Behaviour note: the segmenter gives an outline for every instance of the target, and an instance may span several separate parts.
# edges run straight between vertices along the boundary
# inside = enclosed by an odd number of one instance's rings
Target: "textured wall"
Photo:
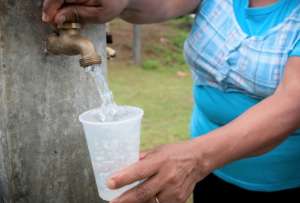
[[[49,27],[41,22],[41,0],[0,0],[0,191],[6,202],[23,203],[86,203],[101,202],[98,196],[82,129],[78,120],[78,115],[84,111],[99,105],[99,99],[93,82],[79,66],[77,57],[49,56],[44,53],[45,38],[50,31]],[[103,29],[99,26],[85,26],[86,34],[92,38],[97,45],[98,50],[103,50],[105,37]]]

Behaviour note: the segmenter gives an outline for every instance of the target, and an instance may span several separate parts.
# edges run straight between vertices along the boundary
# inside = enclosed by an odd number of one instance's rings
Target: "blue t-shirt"
[[[270,29],[274,27],[283,22],[288,15],[300,4],[299,0],[279,0],[275,3],[264,7],[254,8],[249,8],[249,0],[234,0],[234,9],[236,17],[238,22],[243,31],[251,36],[257,36],[262,35]],[[290,55],[291,56],[300,56],[300,41]]]
[[[214,172],[218,176],[226,181],[245,189],[259,191],[277,191],[291,188],[300,187],[300,176],[294,176],[300,169],[300,164],[295,162],[295,160],[300,160],[300,131],[293,134],[282,144],[270,152],[262,156],[245,159],[232,163]],[[241,93],[229,92],[224,92],[215,88],[206,86],[194,86],[195,107],[192,115],[191,128],[191,133],[193,138],[207,133],[215,129],[227,124],[261,101]],[[249,0],[234,0],[234,7],[236,18],[244,32],[252,36],[258,36],[263,34],[272,28],[282,23],[287,16],[300,4],[299,0],[279,0],[275,3],[264,7],[254,8],[249,8]],[[292,52],[291,50],[290,56],[300,56],[300,41]],[[260,180],[266,181],[262,184]],[[260,171],[256,171],[258,167]]]

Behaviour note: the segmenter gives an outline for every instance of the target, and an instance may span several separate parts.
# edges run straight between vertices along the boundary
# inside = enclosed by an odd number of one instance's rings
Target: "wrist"
[[[126,6],[127,4],[126,8],[129,8],[134,2],[134,0],[124,0],[127,2]]]
[[[197,178],[198,176],[197,182],[201,180],[208,175],[215,169],[214,166],[212,159],[208,155],[208,153],[206,153],[206,148],[204,142],[198,138],[190,141],[188,143],[189,146],[187,147],[190,153],[191,157],[193,157],[195,166],[194,165],[196,176]]]
[[[218,135],[214,134],[215,132],[208,134],[195,139],[193,142],[194,142],[194,147],[197,154],[196,153],[198,167],[201,168],[204,173],[210,173],[216,169],[221,167],[227,163],[230,162],[227,155],[228,149],[229,148],[228,144],[227,139],[222,139],[225,137]]]
[[[122,6],[122,12],[123,12],[128,8],[129,8],[132,2],[132,0],[121,0],[118,4],[121,8]]]
[[[123,1],[122,6],[123,4],[123,9],[122,13],[126,11],[126,10],[131,8],[134,4],[134,0],[121,0]]]
[[[144,7],[143,3],[139,2],[139,0],[124,0],[126,1],[126,5],[122,11],[120,15],[120,18],[130,23],[140,24],[139,23],[140,16],[142,12],[141,11],[141,6]]]

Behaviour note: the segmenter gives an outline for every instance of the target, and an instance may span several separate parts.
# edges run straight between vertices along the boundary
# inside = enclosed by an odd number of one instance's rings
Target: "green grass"
[[[142,65],[142,68],[146,70],[154,70],[158,69],[161,65],[159,61],[155,60],[148,59],[150,60],[146,60]]]
[[[192,105],[191,87],[192,85],[191,77],[179,78],[172,69],[161,68],[156,70],[146,70],[139,67],[129,65],[124,68],[110,68],[110,74],[111,88],[114,93],[116,102],[122,104],[138,106],[144,109],[145,113],[142,132],[142,149],[148,149],[163,144],[176,142],[183,140],[188,139],[188,126]]]

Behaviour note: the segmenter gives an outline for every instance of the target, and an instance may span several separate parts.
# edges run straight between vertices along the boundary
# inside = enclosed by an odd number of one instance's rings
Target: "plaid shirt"
[[[293,50],[300,37],[300,5],[295,9],[290,16],[286,18],[284,22],[273,28],[261,36],[248,36],[240,27],[236,19],[233,7],[233,0],[203,0],[197,15],[191,32],[185,43],[184,50],[187,63],[190,65],[196,85],[205,85],[218,88],[224,91],[230,91],[241,92],[257,98],[264,98],[272,95],[282,80],[286,64],[289,57],[289,53]]]

